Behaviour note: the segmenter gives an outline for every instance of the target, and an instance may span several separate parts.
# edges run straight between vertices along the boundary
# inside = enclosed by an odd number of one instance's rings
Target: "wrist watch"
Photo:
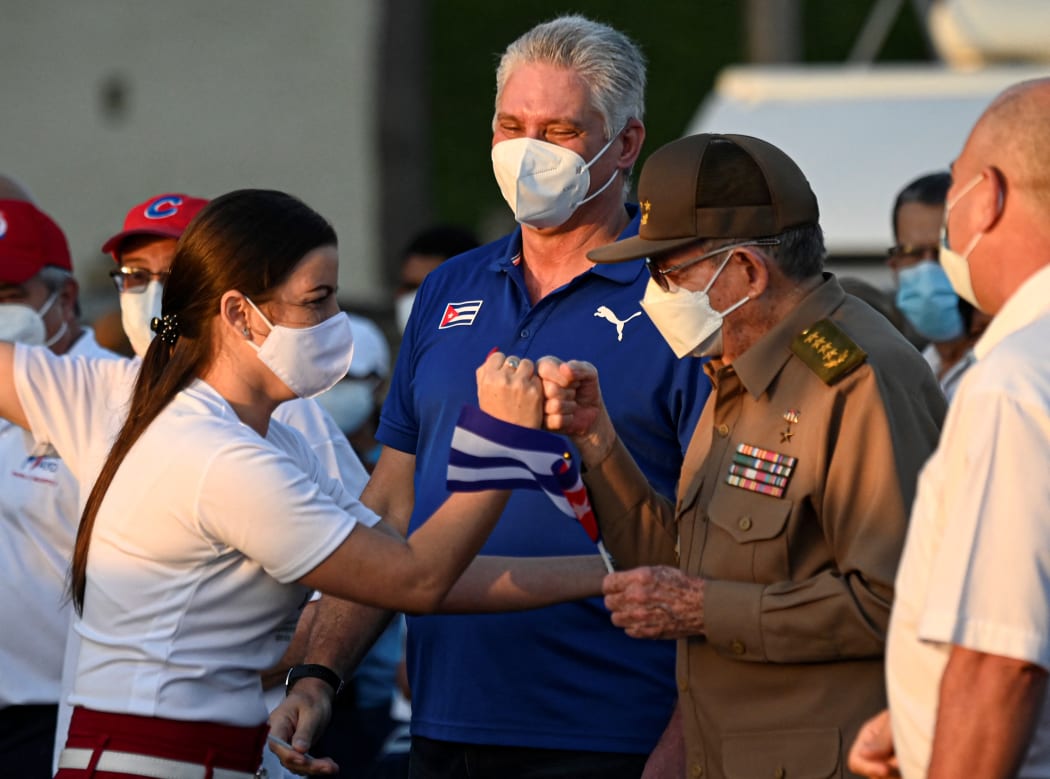
[[[343,682],[336,672],[326,666],[318,664],[300,664],[291,667],[287,674],[285,682],[285,690],[286,696],[299,679],[311,677],[320,679],[331,686],[336,696],[342,690]]]

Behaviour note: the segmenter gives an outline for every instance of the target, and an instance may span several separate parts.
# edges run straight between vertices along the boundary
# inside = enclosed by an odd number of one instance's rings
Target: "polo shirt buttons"
[[[746,650],[746,646],[741,640],[735,640],[731,642],[730,648],[733,654],[739,655],[743,655]]]
[[[690,773],[692,777],[702,777],[703,773],[703,767],[697,763],[693,763]]]
[[[749,531],[752,527],[753,524],[750,516],[745,515],[739,518],[738,523],[738,527],[743,531]]]
[[[781,766],[776,769],[774,773],[775,779],[786,779],[787,773],[785,768]]]
[[[729,433],[729,426],[724,423],[722,423],[715,429],[720,437],[724,438],[728,437]]]

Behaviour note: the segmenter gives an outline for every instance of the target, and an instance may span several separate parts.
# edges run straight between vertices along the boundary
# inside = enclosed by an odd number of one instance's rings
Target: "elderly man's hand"
[[[625,629],[628,635],[636,638],[673,639],[704,634],[704,579],[689,576],[676,568],[667,566],[643,567],[610,574],[604,578],[605,605],[612,613],[612,623]]]

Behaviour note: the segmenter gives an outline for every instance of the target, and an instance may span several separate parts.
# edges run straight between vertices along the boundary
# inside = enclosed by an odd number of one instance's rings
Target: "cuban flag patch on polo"
[[[445,329],[457,326],[468,326],[472,325],[482,305],[483,300],[473,300],[447,304],[438,329]]]

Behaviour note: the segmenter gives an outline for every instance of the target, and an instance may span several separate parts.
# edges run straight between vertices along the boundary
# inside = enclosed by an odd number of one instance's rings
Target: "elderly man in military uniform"
[[[678,639],[679,734],[684,740],[687,777],[845,777],[847,749],[863,720],[884,706],[883,657],[894,579],[919,469],[935,447],[946,401],[922,356],[880,314],[847,293],[823,267],[824,247],[816,198],[800,168],[781,149],[749,136],[703,134],[677,140],[656,151],[646,162],[638,184],[642,213],[639,235],[589,252],[596,263],[647,257],[651,278],[641,305],[679,358],[702,357],[713,387],[684,461],[675,504],[656,495],[619,441],[603,406],[596,371],[587,362],[542,361],[548,396],[548,425],[572,436],[584,460],[586,481],[607,546],[624,570],[607,576],[604,590],[614,623],[641,639]]]

